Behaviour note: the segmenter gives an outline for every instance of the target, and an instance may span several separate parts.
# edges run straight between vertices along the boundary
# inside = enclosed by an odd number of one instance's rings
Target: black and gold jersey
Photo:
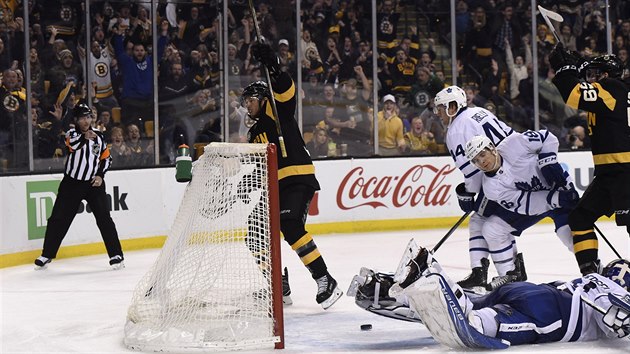
[[[591,139],[593,157],[596,175],[609,172],[630,171],[630,93],[627,86],[621,80],[607,78],[591,83],[580,80],[576,71],[568,70],[559,73],[553,80],[567,105],[575,109],[580,109],[588,112],[588,133]]]
[[[289,74],[281,72],[273,85],[275,99],[286,149],[287,157],[282,157],[272,106],[268,101],[262,105],[262,112],[258,120],[250,129],[248,133],[248,142],[253,143],[274,143],[277,147],[279,188],[282,189],[293,184],[311,185],[315,190],[321,189],[315,175],[315,169],[308,151],[306,147],[299,127],[295,118],[296,100],[296,87]]]

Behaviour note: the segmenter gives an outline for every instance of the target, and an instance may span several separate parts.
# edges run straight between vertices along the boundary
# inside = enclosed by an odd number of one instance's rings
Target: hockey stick
[[[433,248],[431,252],[433,255],[440,247],[453,233],[459,226],[468,216],[471,212],[470,211],[465,213],[460,217],[460,218],[451,228],[439,241]]]
[[[608,245],[618,258],[622,258],[621,256],[609,241],[604,235],[600,229],[594,224],[594,228],[600,236],[606,243]]]
[[[267,83],[271,94],[271,105],[279,141],[282,157],[286,158],[287,154],[283,136],[280,124],[280,118],[278,114],[277,108],[274,96],[274,93],[270,76],[269,69],[263,64],[264,69],[265,77]],[[253,19],[256,38],[256,42],[263,43],[263,39],[261,35],[256,12],[253,4],[253,0],[248,0],[249,8]]]
[[[552,24],[550,20],[551,19],[558,22],[563,22],[563,16],[553,11],[545,9],[545,8],[539,5],[538,4],[538,9],[550,30],[558,43],[560,43],[561,42],[559,36],[558,36],[555,28]]]

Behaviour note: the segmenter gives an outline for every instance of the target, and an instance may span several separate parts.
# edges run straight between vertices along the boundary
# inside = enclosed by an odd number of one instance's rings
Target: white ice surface
[[[56,260],[44,271],[34,271],[31,265],[0,269],[1,303],[1,353],[134,353],[123,345],[122,339],[126,313],[135,285],[155,260],[159,250],[126,252],[126,268],[118,272],[110,269],[105,255]],[[322,353],[326,352],[387,353],[454,352],[434,341],[423,325],[403,322],[374,315],[357,307],[352,298],[345,296],[326,312],[315,301],[316,286],[310,275],[287,245],[283,243],[283,261],[290,271],[293,305],[285,308],[286,349],[278,353]],[[421,230],[398,232],[316,236],[315,240],[331,271],[345,292],[354,274],[363,266],[382,271],[393,271],[409,239],[414,236],[423,247],[432,248],[447,230]],[[578,272],[574,257],[556,238],[551,224],[542,224],[529,229],[516,242],[523,253],[529,280],[536,283],[578,277]],[[602,353],[630,353],[630,339],[620,340],[515,346],[505,352]],[[434,255],[453,279],[461,279],[469,273],[466,228],[459,228]],[[625,230],[610,223],[600,223],[599,227],[624,258],[629,257],[629,240]],[[600,239],[600,256],[604,262],[616,258],[608,246]],[[372,331],[360,331],[360,324],[373,324]]]

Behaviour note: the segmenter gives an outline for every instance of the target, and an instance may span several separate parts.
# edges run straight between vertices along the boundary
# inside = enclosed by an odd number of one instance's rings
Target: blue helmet
[[[623,259],[617,259],[612,261],[607,265],[603,269],[600,274],[610,279],[628,291],[630,291],[630,261]]]

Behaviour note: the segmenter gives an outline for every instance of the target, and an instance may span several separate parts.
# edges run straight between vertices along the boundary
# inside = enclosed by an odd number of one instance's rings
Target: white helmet
[[[465,155],[468,160],[471,161],[482,151],[487,148],[491,151],[493,151],[496,149],[494,144],[490,140],[490,139],[485,136],[474,136],[466,143],[465,150]]]
[[[440,105],[444,105],[448,111],[449,103],[455,101],[457,104],[457,108],[458,112],[461,108],[467,107],[467,98],[466,94],[464,90],[457,86],[450,86],[443,89],[437,93],[434,99],[434,108]]]

